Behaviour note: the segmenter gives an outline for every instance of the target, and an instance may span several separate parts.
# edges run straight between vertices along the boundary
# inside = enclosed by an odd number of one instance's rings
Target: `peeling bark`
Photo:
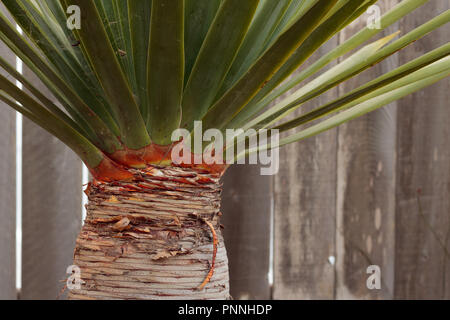
[[[86,190],[89,199],[85,223],[78,237],[74,254],[74,265],[80,267],[82,284],[80,289],[72,289],[69,294],[69,299],[229,299],[228,262],[219,222],[221,185],[219,181],[220,175],[185,168],[153,166],[144,170],[130,169],[133,178],[132,182],[127,181],[105,182],[94,181]]]

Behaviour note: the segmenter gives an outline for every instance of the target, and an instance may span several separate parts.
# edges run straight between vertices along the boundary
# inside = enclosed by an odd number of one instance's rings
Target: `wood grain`
[[[260,176],[260,167],[256,165],[234,165],[228,169],[223,179],[224,186],[222,200],[222,208],[223,216],[221,220],[225,228],[223,233],[228,254],[230,277],[230,284],[231,296],[235,299],[270,299],[270,287],[268,279],[270,264],[270,233],[272,200],[272,176]]]
[[[397,153],[396,215],[395,297],[401,299],[450,299],[450,198],[450,119],[449,98],[450,80],[447,78],[432,86],[399,101]],[[414,43],[413,47],[399,53],[399,61],[404,63],[448,41],[450,26],[447,24],[426,37]],[[417,14],[411,15],[402,21],[401,29],[409,30],[450,8],[449,1],[431,1]]]
[[[381,109],[343,125],[338,128],[337,201],[337,222],[336,245],[337,249],[336,290],[336,299],[392,299],[394,287],[394,251],[395,229],[395,180],[396,104],[393,103]],[[397,67],[397,57],[393,56],[358,76],[340,85],[340,93],[342,94],[380,75]],[[379,266],[381,273],[381,289],[368,289],[366,282],[368,277],[367,268],[372,265]],[[363,15],[340,34],[342,43],[367,24],[367,15]],[[398,1],[378,1],[382,14],[393,7]],[[398,26],[394,25],[379,33],[372,41],[395,32]]]
[[[23,283],[21,295],[21,299],[56,299],[67,277],[66,271],[68,266],[72,264],[73,251],[76,237],[81,227],[81,186],[82,176],[81,162],[77,156],[57,139],[27,119],[24,119],[23,126],[23,254],[22,271]],[[30,79],[35,79],[34,82],[43,92],[47,91],[26,68],[23,73]]]
[[[280,149],[280,171],[274,178],[274,274],[273,299],[334,299],[334,265],[329,262],[329,257],[334,256],[335,226],[336,158],[336,130],[332,130],[325,133],[298,143],[286,146]],[[308,110],[313,106],[317,106],[337,96],[337,89],[332,89],[320,98],[303,106],[300,110]],[[312,57],[312,61],[332,48],[337,45],[337,39],[333,38]],[[296,116],[303,111],[295,111]]]
[[[16,260],[15,252],[16,244],[16,218],[15,193],[16,184],[15,180],[16,158],[15,132],[16,128],[16,116],[14,111],[8,106],[0,102],[0,118],[2,122],[0,126],[0,150],[2,150],[0,157],[0,236],[0,299],[16,299]],[[0,55],[10,63],[15,65],[15,56],[8,50],[4,44],[0,42]],[[5,12],[4,6],[0,4],[0,11]],[[3,70],[0,69],[0,73],[5,74]]]

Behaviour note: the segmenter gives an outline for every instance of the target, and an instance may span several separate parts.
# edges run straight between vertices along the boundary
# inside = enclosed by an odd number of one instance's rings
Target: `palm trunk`
[[[218,175],[175,167],[153,167],[145,170],[130,170],[135,178],[130,182],[119,181],[108,183],[95,182],[89,185],[87,192],[89,198],[86,220],[77,240],[74,255],[74,264],[81,269],[81,287],[70,289],[69,299],[229,299],[229,293],[227,256],[219,225],[221,188]]]

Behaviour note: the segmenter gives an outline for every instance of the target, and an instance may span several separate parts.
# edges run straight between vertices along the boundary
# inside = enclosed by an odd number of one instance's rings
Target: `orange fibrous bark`
[[[133,176],[124,166],[117,163],[105,156],[98,166],[89,169],[94,179],[107,182],[114,181],[121,181],[132,180]]]
[[[145,168],[147,165],[165,163],[170,162],[170,158],[171,156],[170,152],[172,147],[171,145],[166,146],[162,146],[158,145],[152,143],[152,144],[138,150],[135,150],[127,148],[120,150],[108,155],[111,159],[125,166],[133,168]]]
[[[203,155],[201,163],[196,163],[194,154],[190,152],[190,163],[173,164],[171,150],[176,143],[174,145],[162,146],[156,144],[152,144],[138,150],[126,148],[117,151],[111,154],[106,154],[100,164],[93,168],[89,167],[91,173],[95,180],[107,182],[127,180],[133,179],[133,175],[129,169],[150,169],[155,165],[179,167],[192,169],[200,172],[221,175],[226,171],[228,165],[223,163],[216,163],[211,159],[211,155]]]

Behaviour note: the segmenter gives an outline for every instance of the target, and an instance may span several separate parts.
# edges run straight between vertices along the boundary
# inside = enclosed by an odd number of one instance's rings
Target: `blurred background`
[[[450,299],[450,109],[449,100],[450,82],[448,78],[433,86],[340,127],[280,150],[280,170],[275,176],[261,176],[259,166],[235,165],[224,175],[223,214],[224,233],[230,262],[231,292],[234,299]],[[77,157],[55,138],[0,103],[0,235],[0,299],[56,299],[65,283],[67,266],[71,265],[74,244],[81,225],[84,199],[81,186],[88,181],[88,174]],[[449,41],[450,28],[447,24],[399,53],[305,105],[299,113],[326,102],[356,87],[359,83],[372,79]],[[374,40],[399,30],[404,34],[420,24],[450,8],[449,0],[433,0],[379,34]],[[368,15],[364,15],[322,47],[311,61],[347,39],[367,23]],[[378,266],[381,289],[368,289],[368,266]],[[0,54],[22,70],[22,64],[0,43]],[[381,0],[377,4],[383,14],[401,0]],[[24,67],[22,72],[31,78],[31,73]]]

